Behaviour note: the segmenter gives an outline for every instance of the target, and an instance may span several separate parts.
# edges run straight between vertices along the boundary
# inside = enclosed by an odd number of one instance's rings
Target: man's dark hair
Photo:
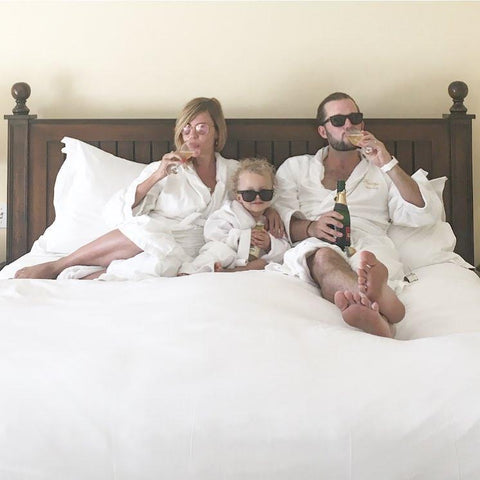
[[[326,97],[319,105],[317,111],[317,119],[318,125],[322,125],[326,120],[325,113],[325,105],[330,102],[339,100],[348,99],[352,101],[355,105],[358,111],[360,111],[359,107],[353,98],[347,94],[342,92],[334,92]]]

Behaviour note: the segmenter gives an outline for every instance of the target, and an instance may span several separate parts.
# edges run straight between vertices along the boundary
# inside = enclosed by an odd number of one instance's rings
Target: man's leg
[[[43,278],[54,279],[66,268],[76,265],[96,265],[106,267],[114,260],[130,258],[142,252],[140,248],[130,240],[117,229],[110,232],[83,246],[74,252],[64,257],[57,260],[23,268],[16,272],[15,278]]]
[[[394,293],[387,284],[388,274],[386,267],[369,252],[360,252],[361,258],[360,266],[358,275],[353,271],[343,257],[330,248],[321,248],[306,260],[312,277],[320,287],[324,298],[336,304],[342,313],[342,317],[350,325],[376,335],[392,337],[393,333],[387,314],[393,315],[393,321],[398,322],[403,318],[404,310],[403,306]]]

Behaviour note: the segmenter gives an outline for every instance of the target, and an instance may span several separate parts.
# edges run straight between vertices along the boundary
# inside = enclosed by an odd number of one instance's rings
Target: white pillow
[[[119,190],[128,186],[140,173],[146,165],[123,159],[76,139],[65,137],[61,141],[66,145],[61,151],[66,154],[66,159],[60,169],[55,183],[54,192],[55,221],[33,245],[32,252],[36,253],[43,252],[67,254],[110,230],[102,216],[103,208],[112,195]]]
[[[442,220],[433,225],[424,227],[410,227],[391,225],[388,230],[388,235],[394,243],[398,251],[406,273],[407,273],[424,266],[442,263],[451,262],[456,263],[465,268],[474,268],[466,262],[457,254],[453,251],[456,244],[456,238],[452,229],[449,223],[445,221],[445,211],[443,211]],[[441,177],[429,181],[432,187],[443,203],[443,191],[447,177]]]

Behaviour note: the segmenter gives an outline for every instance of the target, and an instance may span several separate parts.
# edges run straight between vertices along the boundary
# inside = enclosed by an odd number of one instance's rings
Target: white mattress
[[[201,274],[185,277],[127,282],[24,280],[0,280],[0,388],[0,478],[11,480],[50,479],[74,480],[209,479],[316,479],[479,479],[480,467],[480,280],[471,272],[452,264],[429,266],[417,271],[419,280],[407,286],[401,295],[407,307],[407,316],[398,326],[398,341],[365,334],[345,325],[336,307],[321,298],[315,288],[290,277],[259,271],[230,274]],[[26,264],[38,261],[28,256],[19,262]],[[8,266],[1,276],[12,274]]]

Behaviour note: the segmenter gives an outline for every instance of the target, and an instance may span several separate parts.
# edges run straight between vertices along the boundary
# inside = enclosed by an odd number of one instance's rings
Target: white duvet
[[[416,272],[420,280],[407,286],[401,296],[407,307],[407,316],[398,326],[398,341],[364,334],[346,325],[335,307],[321,298],[316,289],[297,279],[270,272],[209,273],[176,278],[161,278],[136,282],[21,280],[0,280],[0,480],[56,479],[60,480],[257,479],[331,479],[352,480],[393,479],[472,480],[480,478],[480,280],[472,273],[451,263],[422,268]],[[8,277],[8,268],[0,273]]]

